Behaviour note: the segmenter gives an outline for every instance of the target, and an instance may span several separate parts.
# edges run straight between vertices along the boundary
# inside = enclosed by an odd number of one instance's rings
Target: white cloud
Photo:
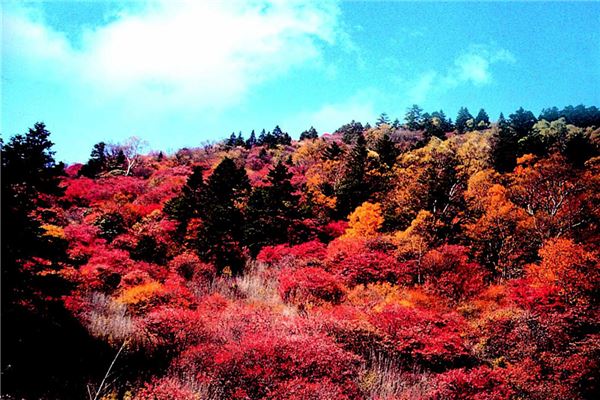
[[[491,65],[499,62],[514,63],[515,59],[511,52],[501,49],[493,51],[482,46],[478,46],[459,56],[455,61],[455,70],[448,75],[447,79],[451,82],[459,83],[468,82],[478,85],[490,83],[492,76],[490,69]]]
[[[312,125],[321,133],[331,133],[341,126],[353,120],[365,123],[374,121],[378,114],[375,110],[374,100],[378,97],[374,90],[362,90],[351,97],[341,102],[327,103],[315,110],[302,112],[294,116],[288,121],[285,122],[285,126],[295,127],[299,131],[306,129]]]
[[[420,76],[411,86],[408,91],[408,95],[411,100],[411,103],[419,103],[425,100],[427,94],[431,92],[436,78],[438,74],[434,71],[428,71]]]
[[[161,107],[219,108],[235,104],[255,85],[283,74],[296,66],[321,60],[322,46],[335,44],[338,40],[347,40],[341,33],[338,22],[339,10],[336,1],[286,1],[282,0],[218,1],[184,1],[162,0],[137,7],[135,12],[123,12],[107,24],[83,33],[81,42],[76,48],[60,33],[52,30],[37,16],[30,13],[18,12],[4,13],[5,33],[4,57],[25,61],[31,67],[43,62],[45,74],[56,73],[62,78],[66,76],[94,92],[96,96],[121,99],[130,105],[140,104]]]
[[[423,102],[429,95],[443,93],[460,85],[468,84],[472,84],[476,86],[481,86],[489,84],[493,81],[493,76],[491,68],[494,64],[501,63],[507,63],[511,64],[517,62],[512,53],[504,49],[492,49],[487,46],[471,46],[469,49],[461,54],[454,60],[453,65],[444,72],[432,70],[423,73],[408,85],[407,93],[413,103]]]

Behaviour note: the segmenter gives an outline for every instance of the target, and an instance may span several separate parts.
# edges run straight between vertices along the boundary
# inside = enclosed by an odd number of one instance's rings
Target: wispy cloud
[[[145,108],[153,104],[160,107],[219,108],[236,104],[250,89],[264,81],[280,76],[297,66],[318,62],[322,56],[322,47],[343,41],[347,44],[348,38],[340,32],[338,20],[340,11],[335,1],[324,2],[269,0],[217,2],[209,1],[180,1],[161,0],[146,3],[144,7],[136,7],[136,11],[123,12],[106,24],[83,33],[81,43],[76,47],[62,34],[51,29],[39,16],[25,10],[12,10],[4,14],[4,41],[3,58],[12,61],[17,60],[46,78],[53,76],[75,80],[80,90],[92,90],[96,96],[124,99],[130,106],[142,102]]]
[[[378,98],[378,93],[373,89],[365,89],[358,92],[346,99],[338,102],[325,103],[317,109],[301,112],[293,116],[287,121],[285,121],[285,126],[294,127],[297,131],[313,126],[320,132],[325,133],[331,133],[341,126],[353,120],[359,121],[363,123],[369,122],[373,122],[378,114],[376,111],[374,100]]]
[[[478,45],[472,46],[466,51],[458,55],[451,66],[445,71],[430,70],[421,74],[407,85],[407,92],[412,101],[417,103],[423,101],[429,96],[446,92],[461,85],[471,84],[477,86],[489,85],[493,80],[492,65],[502,63],[512,64],[516,62],[514,55],[509,51],[505,49],[493,49],[488,46]]]

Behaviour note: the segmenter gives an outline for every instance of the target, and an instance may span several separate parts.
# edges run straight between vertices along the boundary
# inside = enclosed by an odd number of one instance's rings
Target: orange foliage
[[[559,287],[562,294],[571,302],[582,301],[586,298],[594,298],[600,286],[600,270],[599,259],[597,255],[588,251],[582,245],[574,243],[571,239],[560,238],[548,240],[539,252],[542,262],[528,266],[528,275],[537,283],[555,285]]]
[[[374,203],[365,202],[349,215],[349,226],[345,233],[345,237],[370,237],[375,236],[382,225],[384,221],[382,214],[381,205],[378,203],[372,204]]]

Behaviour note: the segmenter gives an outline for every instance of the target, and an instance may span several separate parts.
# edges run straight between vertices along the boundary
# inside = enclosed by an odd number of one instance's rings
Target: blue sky
[[[372,123],[382,111],[401,120],[407,107],[415,103],[430,111],[441,109],[454,118],[459,107],[466,105],[473,114],[483,106],[494,120],[502,110],[507,115],[522,106],[538,114],[543,107],[573,104],[600,105],[600,2],[363,2],[255,0],[189,2],[165,0],[157,1],[115,2],[90,1],[2,2],[2,137],[24,132],[37,121],[45,121],[56,144],[57,158],[68,162],[85,161],[97,141],[119,142],[134,134],[147,140],[151,149],[170,151],[224,138],[234,131],[271,129],[277,124],[295,136],[312,125],[321,133],[330,132],[353,119]]]

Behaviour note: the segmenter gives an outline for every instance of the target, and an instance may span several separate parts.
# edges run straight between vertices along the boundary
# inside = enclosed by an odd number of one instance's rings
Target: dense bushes
[[[599,331],[597,306],[600,282],[597,247],[599,163],[587,149],[574,166],[561,148],[560,124],[533,123],[530,141],[498,144],[535,119],[522,109],[504,124],[469,133],[469,120],[461,122],[461,134],[449,135],[426,125],[424,135],[384,124],[342,138],[335,135],[282,145],[228,145],[184,150],[173,156],[145,156],[130,177],[106,169],[93,178],[78,176],[77,167],[70,167],[60,183],[64,190],[22,204],[39,248],[20,247],[11,261],[23,278],[15,290],[18,308],[28,309],[61,306],[112,353],[125,349],[116,362],[124,372],[102,394],[140,399],[375,399],[428,398],[433,399],[592,398],[598,388]],[[537,155],[495,154],[511,146],[535,146]],[[535,139],[549,134],[553,146],[541,149]],[[591,147],[596,137],[588,130],[582,138]]]
[[[299,304],[318,304],[324,301],[329,302],[336,303],[340,301],[344,294],[344,290],[335,276],[320,268],[310,267],[305,267],[294,270],[286,270],[282,271],[279,277],[279,293],[284,301]]]

